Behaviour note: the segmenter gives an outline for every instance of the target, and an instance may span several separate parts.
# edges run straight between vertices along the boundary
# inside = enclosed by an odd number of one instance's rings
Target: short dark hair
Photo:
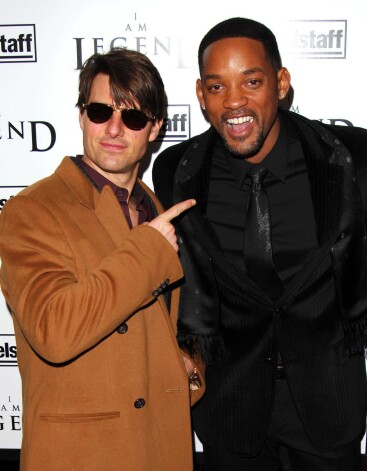
[[[83,103],[88,103],[92,85],[94,78],[100,73],[108,75],[110,83],[111,92],[116,105],[125,105],[129,107],[135,107],[134,102],[137,102],[141,109],[150,116],[154,116],[158,119],[163,119],[165,112],[166,98],[164,86],[162,79],[157,69],[147,56],[139,52],[123,48],[115,48],[106,53],[96,53],[84,62],[79,75],[79,97],[76,105],[83,114]]]
[[[278,71],[282,66],[281,58],[275,36],[270,29],[261,23],[250,19],[238,17],[234,17],[223,21],[214,26],[203,38],[200,44],[198,52],[199,71],[202,73],[203,65],[203,54],[207,47],[216,41],[227,38],[238,38],[242,37],[256,40],[262,43],[264,47],[266,55],[268,59],[275,71]]]

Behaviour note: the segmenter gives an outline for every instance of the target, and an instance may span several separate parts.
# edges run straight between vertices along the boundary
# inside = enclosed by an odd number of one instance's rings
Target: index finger
[[[176,204],[161,214],[158,216],[162,218],[167,222],[171,222],[170,221],[178,216],[185,211],[192,207],[196,204],[196,200],[192,199],[187,199],[189,200],[186,200]]]

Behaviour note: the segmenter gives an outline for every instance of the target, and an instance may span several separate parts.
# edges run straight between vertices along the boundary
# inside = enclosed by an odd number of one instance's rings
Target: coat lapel
[[[65,157],[56,172],[83,206],[85,206],[94,212],[95,216],[103,227],[108,235],[111,239],[116,247],[122,245],[128,234],[130,229],[119,203],[111,188],[107,185],[100,192],[95,188],[91,182],[80,170],[69,157]],[[153,205],[151,208],[153,212],[153,216],[157,213],[161,213],[164,209],[150,188],[139,179],[137,180],[148,195]],[[165,298],[161,296],[157,299],[163,310],[167,313],[167,308],[170,304],[170,296]]]
[[[116,246],[121,245],[130,229],[121,209],[119,202],[109,186],[105,186],[99,194],[96,190],[95,201],[95,214],[100,223],[102,224]]]
[[[65,157],[56,172],[68,187],[78,200],[81,205],[85,206],[95,213],[96,217],[102,225],[116,246],[121,245],[130,229],[126,220],[123,216],[121,208],[117,199],[113,193],[110,187],[106,186],[100,193],[89,180],[74,163],[70,158]]]

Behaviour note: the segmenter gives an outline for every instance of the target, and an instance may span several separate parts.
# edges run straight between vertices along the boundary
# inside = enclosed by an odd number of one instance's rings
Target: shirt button
[[[145,400],[142,398],[140,398],[136,400],[134,404],[134,407],[138,409],[143,408],[145,405]]]
[[[123,323],[119,326],[118,327],[116,330],[119,334],[123,334],[127,332],[128,328],[128,326],[125,322]]]

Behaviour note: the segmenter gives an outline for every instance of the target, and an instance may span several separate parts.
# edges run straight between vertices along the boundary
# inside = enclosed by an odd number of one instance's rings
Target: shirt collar
[[[85,172],[97,187],[100,190],[102,190],[104,186],[108,185],[112,190],[120,202],[127,202],[129,194],[127,189],[123,187],[120,187],[108,179],[103,175],[90,166],[82,160],[82,155],[76,156],[77,163]],[[131,195],[134,199],[138,210],[140,209],[140,206],[143,202],[145,195],[144,191],[137,181],[133,188]]]

